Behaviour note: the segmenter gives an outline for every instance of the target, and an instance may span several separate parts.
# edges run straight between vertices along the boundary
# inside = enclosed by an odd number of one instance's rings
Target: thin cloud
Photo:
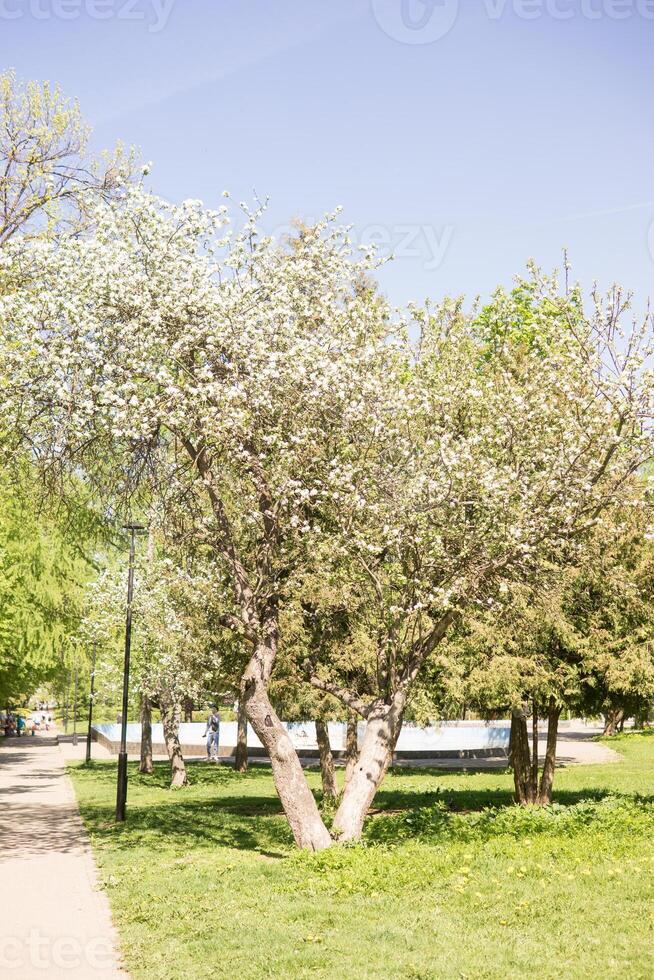
[[[114,123],[147,110],[152,110],[179,96],[188,95],[221,80],[238,74],[259,64],[312,42],[329,33],[344,22],[350,22],[362,19],[365,9],[360,2],[355,4],[345,14],[341,9],[334,19],[321,25],[318,29],[306,30],[300,35],[285,43],[273,44],[251,54],[244,53],[235,63],[223,69],[198,76],[186,85],[176,85],[154,97],[137,102],[132,101],[127,105],[94,120],[94,128]]]
[[[602,209],[574,214],[556,218],[542,223],[548,225],[614,215],[647,208],[654,208],[654,201],[648,201],[623,206],[615,208]]]

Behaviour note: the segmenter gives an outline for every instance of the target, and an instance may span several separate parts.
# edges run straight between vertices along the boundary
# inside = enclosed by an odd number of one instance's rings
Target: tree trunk
[[[327,724],[321,720],[316,720],[315,724],[320,760],[323,795],[324,799],[329,800],[335,800],[337,796],[337,790],[333,757],[330,744]]]
[[[237,723],[237,741],[235,755],[235,767],[236,771],[243,773],[247,771],[248,767],[247,729],[247,717],[245,703],[241,697],[238,702]]]
[[[514,769],[514,740],[516,732],[517,723],[514,721],[514,717],[512,712],[510,734],[507,753],[507,759],[509,768],[513,771]]]
[[[161,699],[161,710],[165,742],[171,765],[171,788],[180,788],[188,785],[188,778],[179,740],[179,728],[181,711],[180,704],[176,702],[169,702]]]
[[[266,682],[275,660],[277,637],[277,623],[271,623],[254,650],[253,655],[243,675],[241,696],[245,704],[248,719],[267,752],[271,762],[274,782],[296,843],[301,848],[316,851],[329,847],[332,841],[304,775],[299,758],[288,734],[273,708],[267,693]]]
[[[533,773],[526,716],[524,711],[515,708],[512,713],[510,748],[510,759],[514,775],[515,798],[517,803],[524,806],[536,802],[538,786]]]
[[[531,775],[532,786],[537,787],[538,783],[539,765],[539,749],[538,738],[539,734],[538,725],[538,709],[535,699],[532,703],[532,752]]]
[[[145,774],[151,774],[153,770],[152,747],[151,708],[151,703],[149,698],[145,695],[141,695],[140,704],[141,739],[139,772]]]
[[[538,804],[544,805],[551,804],[553,783],[556,761],[556,753],[559,718],[561,713],[561,708],[557,706],[553,698],[550,698],[548,710],[548,722],[546,751],[543,769],[541,776],[538,798]]]
[[[616,734],[620,723],[624,716],[624,710],[621,708],[610,707],[605,715],[605,725],[603,733],[604,736],[612,736]]]
[[[640,707],[635,714],[634,721],[634,728],[638,730],[644,729],[648,726],[649,714],[649,707],[646,705]]]
[[[346,762],[344,783],[346,787],[349,783],[357,763],[359,751],[358,748],[358,717],[355,713],[351,712],[347,715],[346,734],[346,749],[345,754]]]
[[[390,705],[383,705],[368,716],[360,752],[334,819],[333,832],[340,841],[358,840],[361,835],[365,818],[371,803],[389,767],[401,727],[406,698],[403,692],[398,692]]]

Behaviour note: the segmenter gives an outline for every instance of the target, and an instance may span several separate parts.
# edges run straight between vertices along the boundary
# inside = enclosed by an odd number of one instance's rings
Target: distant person
[[[17,734],[19,738],[25,729],[26,725],[25,720],[21,715],[18,715],[16,720]]]
[[[208,715],[204,737],[206,737],[207,761],[219,762],[219,741],[220,719],[219,713],[215,707],[209,716]]]

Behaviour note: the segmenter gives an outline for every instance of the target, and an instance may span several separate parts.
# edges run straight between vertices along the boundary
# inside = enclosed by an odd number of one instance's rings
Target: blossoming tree
[[[546,552],[590,528],[601,510],[628,492],[628,476],[651,454],[647,424],[651,411],[647,324],[620,340],[621,300],[586,317],[577,295],[560,297],[553,283],[536,277],[511,295],[499,295],[482,321],[464,316],[458,303],[414,312],[416,342],[367,280],[368,261],[354,259],[346,237],[330,221],[302,230],[290,248],[258,237],[255,216],[245,211],[243,232],[232,234],[224,211],[208,212],[197,202],[169,206],[137,189],[128,191],[120,206],[98,203],[93,235],[59,244],[35,243],[20,287],[3,295],[0,310],[10,377],[3,408],[16,421],[29,417],[42,463],[81,470],[101,489],[127,501],[144,482],[184,532],[213,551],[224,569],[230,590],[225,620],[250,647],[240,689],[250,721],[270,756],[276,786],[298,846],[320,850],[332,842],[268,692],[280,642],[280,611],[307,574],[320,576],[353,595],[355,624],[375,667],[363,686],[321,654],[309,659],[307,675],[314,686],[336,697],[368,722],[359,755],[334,820],[333,837],[358,838],[368,807],[387,769],[414,681],[455,618],[473,603],[487,603],[507,577],[528,577]],[[519,332],[538,323],[538,345]]]
[[[220,653],[215,643],[216,631],[210,629],[213,619],[211,590],[214,582],[207,567],[189,569],[149,548],[147,555],[141,555],[136,562],[133,613],[135,625],[131,670],[132,692],[138,693],[141,703],[141,721],[149,735],[151,705],[159,705],[165,741],[171,765],[171,786],[177,788],[187,785],[188,777],[179,740],[179,730],[182,703],[188,698],[203,703],[211,699],[220,668]],[[125,571],[122,565],[115,564],[107,567],[87,589],[87,609],[79,634],[87,641],[101,636],[104,660],[101,676],[104,683],[122,681],[125,585]],[[151,734],[150,736],[150,765],[141,771],[151,771]]]

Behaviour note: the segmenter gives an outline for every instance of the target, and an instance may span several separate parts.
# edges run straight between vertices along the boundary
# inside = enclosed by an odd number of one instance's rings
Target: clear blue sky
[[[359,236],[376,236],[392,243],[401,256],[380,274],[383,288],[397,302],[449,293],[486,294],[498,282],[509,283],[531,256],[548,269],[560,263],[561,247],[568,246],[577,276],[587,285],[595,277],[606,287],[615,279],[634,289],[640,307],[654,290],[654,127],[654,3],[649,0],[388,0],[90,0],[0,0],[0,43],[3,67],[14,67],[21,76],[56,80],[80,99],[100,147],[119,139],[139,145],[143,159],[153,161],[152,187],[169,198],[197,197],[215,206],[224,187],[238,200],[256,193],[270,198],[269,226],[276,229],[295,215],[310,219],[340,203]]]

